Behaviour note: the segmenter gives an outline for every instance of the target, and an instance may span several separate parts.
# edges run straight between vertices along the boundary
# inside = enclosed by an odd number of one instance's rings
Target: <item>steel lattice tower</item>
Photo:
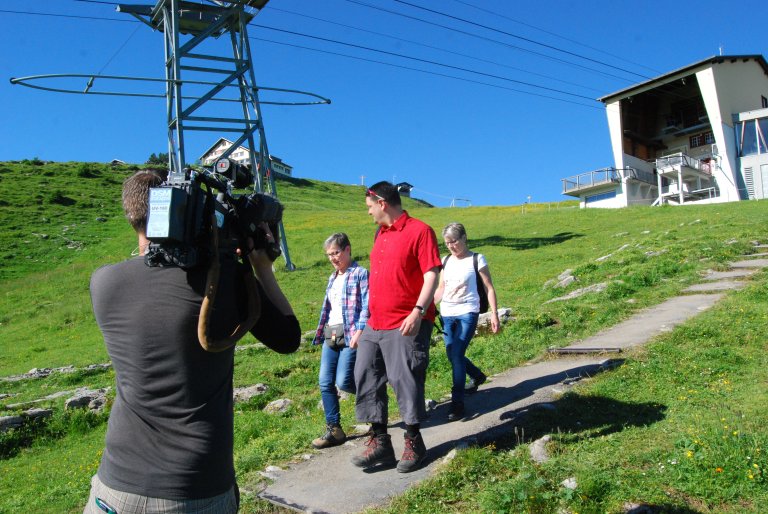
[[[248,23],[267,4],[268,0],[209,0],[197,3],[181,0],[158,0],[155,5],[117,5],[117,11],[130,14],[153,29],[164,33],[169,172],[168,181],[171,185],[186,182],[185,131],[198,131],[241,134],[219,158],[226,158],[243,144],[248,145],[256,190],[277,196],[272,166],[266,138],[247,30]],[[240,103],[242,115],[238,117],[204,116],[200,111],[209,100],[221,101],[223,92],[239,91],[239,99],[231,100]],[[231,43],[231,56],[214,55],[200,50],[201,44],[211,38],[228,38]],[[285,231],[281,221],[279,228],[281,237],[281,247],[288,269],[294,269],[289,254]],[[193,84],[204,85],[206,90],[189,98],[182,93]]]

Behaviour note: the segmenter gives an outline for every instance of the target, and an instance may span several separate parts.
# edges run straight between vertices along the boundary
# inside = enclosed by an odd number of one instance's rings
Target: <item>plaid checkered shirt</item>
[[[358,265],[357,261],[353,261],[348,268],[342,294],[342,312],[345,340],[348,344],[351,339],[352,329],[363,330],[369,317],[368,304],[368,270]],[[328,321],[331,308],[329,293],[338,272],[334,271],[329,278],[318,325],[312,344],[316,345],[324,343],[324,328]]]

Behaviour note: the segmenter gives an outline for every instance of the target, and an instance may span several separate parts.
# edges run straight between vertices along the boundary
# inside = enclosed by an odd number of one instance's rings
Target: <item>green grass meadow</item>
[[[557,400],[557,410],[521,415],[516,431],[492,445],[467,449],[432,478],[379,510],[383,512],[454,512],[619,513],[630,503],[653,505],[656,512],[701,513],[764,512],[768,501],[768,440],[766,336],[768,332],[768,275],[761,271],[749,279],[749,286],[645,347],[623,355],[624,365],[582,383]],[[406,198],[405,209],[439,231],[447,222],[460,221],[467,227],[471,248],[487,255],[501,307],[510,307],[515,318],[496,336],[476,337],[469,350],[472,360],[490,374],[545,356],[547,348],[566,345],[616,323],[697,283],[705,269],[726,269],[726,263],[754,251],[753,242],[768,243],[768,203],[755,201],[703,206],[580,210],[574,202],[497,207],[433,208]],[[108,359],[92,314],[88,289],[90,274],[101,265],[128,258],[137,242],[120,209],[120,186],[136,166],[111,167],[94,163],[45,163],[35,160],[0,163],[0,285],[0,378],[37,368],[104,363]],[[278,512],[277,508],[255,498],[265,466],[291,463],[312,450],[309,444],[325,427],[317,387],[319,350],[305,343],[295,354],[281,357],[257,345],[236,353],[235,386],[266,383],[269,392],[235,407],[235,461],[246,513]],[[62,397],[37,405],[54,407],[54,416],[40,423],[0,434],[0,512],[81,512],[102,449],[107,416],[64,411]],[[314,330],[330,268],[321,242],[334,231],[349,233],[354,257],[366,268],[375,228],[366,212],[363,187],[291,178],[277,182],[295,272],[287,272],[279,260],[277,274],[305,332]],[[9,404],[35,400],[61,390],[113,386],[114,374],[111,370],[52,375],[44,379],[1,382],[0,416],[14,414]],[[432,347],[426,396],[440,401],[450,390],[450,367],[440,342]],[[549,433],[551,461],[537,466],[527,457],[530,442]],[[580,287],[606,282],[605,291],[551,304],[545,302]],[[274,416],[261,411],[269,401],[287,397],[294,402],[287,412]],[[561,290],[545,284],[570,268],[579,281]],[[341,402],[344,427],[355,425],[352,400]],[[578,480],[575,491],[560,486],[567,477]]]

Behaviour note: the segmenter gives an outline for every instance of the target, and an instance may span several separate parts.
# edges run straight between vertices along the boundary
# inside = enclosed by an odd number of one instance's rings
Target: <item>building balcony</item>
[[[712,173],[711,164],[708,162],[704,162],[683,153],[678,153],[656,159],[656,167],[658,174],[664,177],[675,179],[682,175],[684,177],[711,177]]]
[[[624,179],[641,181],[655,186],[656,182],[652,173],[631,168],[624,168],[620,169],[612,168],[606,168],[588,172],[562,179],[563,187],[562,194],[578,197],[581,194],[605,188],[606,185],[621,183]]]

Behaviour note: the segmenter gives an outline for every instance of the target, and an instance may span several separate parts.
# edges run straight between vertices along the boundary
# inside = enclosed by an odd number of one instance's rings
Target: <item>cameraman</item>
[[[239,498],[233,461],[233,387],[234,347],[215,353],[206,352],[198,342],[198,320],[206,283],[207,268],[148,267],[142,258],[149,244],[146,234],[149,189],[163,183],[159,174],[144,169],[125,180],[122,197],[125,213],[138,236],[138,256],[117,264],[100,267],[92,276],[90,287],[95,318],[101,330],[116,374],[116,397],[110,413],[105,448],[98,471],[94,477],[85,513],[191,512],[234,513],[238,508]],[[248,305],[244,274],[255,272],[262,316],[250,332],[270,348],[282,354],[297,350],[301,337],[299,323],[275,279],[271,262],[263,248],[246,253],[252,268],[238,262],[234,256],[222,255],[219,286],[211,317],[213,336],[227,335],[245,317]],[[267,242],[274,242],[270,229],[262,223]]]

